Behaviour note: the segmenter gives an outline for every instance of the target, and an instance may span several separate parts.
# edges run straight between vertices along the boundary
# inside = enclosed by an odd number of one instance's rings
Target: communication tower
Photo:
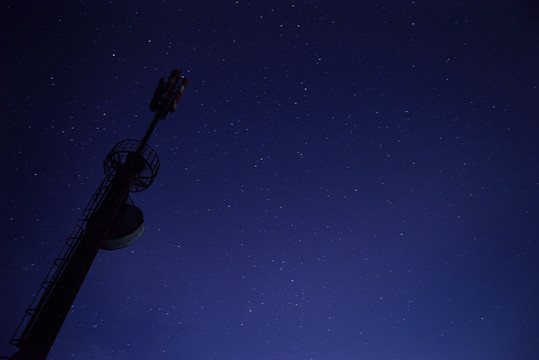
[[[150,110],[156,113],[142,140],[129,139],[117,143],[106,157],[104,164],[105,177],[83,212],[83,218],[78,221],[72,233],[68,238],[41,285],[33,301],[26,310],[23,318],[9,342],[20,349],[8,359],[16,360],[37,360],[46,358],[52,346],[99,249],[113,250],[129,246],[141,236],[145,229],[143,213],[131,200],[129,192],[139,192],[149,187],[155,179],[160,167],[159,159],[155,151],[148,145],[148,141],[158,122],[166,118],[170,112],[174,112],[187,84],[187,79],[181,75],[181,70],[173,70],[167,80],[161,77],[150,104]]]

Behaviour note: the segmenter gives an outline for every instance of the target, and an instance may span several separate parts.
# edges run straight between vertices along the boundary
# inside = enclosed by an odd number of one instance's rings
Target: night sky
[[[118,141],[142,137],[153,116],[147,107],[159,79],[179,67],[190,81],[176,112],[160,123],[149,142],[160,156],[161,169],[152,187],[131,197],[145,213],[146,233],[130,248],[99,252],[48,359],[405,359],[539,359],[539,89],[539,13],[532,1],[357,1],[210,1],[2,1],[0,12],[2,55],[0,59],[2,178],[0,224],[3,230],[0,260],[0,355],[12,355],[17,349],[7,344],[57,254],[103,177],[102,162]]]

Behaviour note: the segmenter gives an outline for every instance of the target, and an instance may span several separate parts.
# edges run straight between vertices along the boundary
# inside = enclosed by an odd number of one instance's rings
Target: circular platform
[[[126,163],[128,157],[138,156],[136,152],[141,142],[133,139],[129,139],[117,143],[107,156],[104,163],[104,171],[107,179],[112,179],[115,174],[122,165]],[[143,164],[142,169],[137,175],[130,191],[136,192],[144,190],[152,184],[159,170],[160,165],[157,153],[147,144],[142,151],[142,157],[140,160]]]
[[[140,238],[144,232],[145,228],[143,213],[139,208],[134,205],[125,203],[120,210],[110,231],[107,235],[103,243],[101,248],[107,250],[113,250],[123,248],[129,246]]]

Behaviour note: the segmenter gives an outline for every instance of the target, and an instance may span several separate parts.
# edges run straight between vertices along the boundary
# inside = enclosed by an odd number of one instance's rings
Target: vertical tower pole
[[[150,185],[157,173],[159,165],[155,154],[149,153],[156,158],[148,161],[145,157],[148,142],[159,120],[165,119],[169,113],[175,110],[187,84],[187,79],[180,77],[180,70],[173,70],[166,83],[161,79],[150,104],[150,110],[156,113],[142,140],[138,144],[136,151],[130,151],[122,158],[114,148],[107,158],[106,165],[113,167],[113,176],[103,194],[98,191],[101,198],[95,199],[97,206],[85,220],[86,227],[78,233],[76,241],[65,243],[70,249],[66,252],[65,259],[62,254],[53,265],[54,272],[52,278],[43,282],[41,287],[44,291],[35,307],[27,309],[26,314],[31,316],[19,337],[14,336],[10,342],[21,349],[9,359],[16,360],[40,360],[46,358],[63,324],[99,250],[115,225],[120,211],[126,202],[133,187],[141,186],[145,188]],[[140,174],[149,167],[152,174],[150,178],[144,177]],[[24,322],[24,318],[16,332]]]
[[[125,165],[124,169],[120,169],[112,181],[110,189],[98,210],[91,216],[77,246],[49,296],[43,299],[38,315],[28,325],[23,334],[25,339],[18,353],[11,358],[16,359],[42,359],[46,358],[78,293],[98,251],[101,247],[105,238],[111,229],[118,213],[129,193],[129,189],[136,175],[136,170]]]

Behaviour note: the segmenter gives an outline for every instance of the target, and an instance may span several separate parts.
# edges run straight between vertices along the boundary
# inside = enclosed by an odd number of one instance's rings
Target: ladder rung
[[[36,308],[27,308],[25,311],[26,314],[30,316],[33,316],[34,312],[38,309]]]
[[[44,288],[42,289],[47,290],[50,285],[54,285],[58,282],[54,281],[43,281],[41,284],[41,288]]]
[[[21,339],[19,338],[15,339],[15,338],[11,339],[10,338],[9,343],[12,345],[17,346],[15,347],[20,347]]]
[[[69,260],[66,258],[58,258],[54,260],[54,264],[59,267],[60,267]]]

